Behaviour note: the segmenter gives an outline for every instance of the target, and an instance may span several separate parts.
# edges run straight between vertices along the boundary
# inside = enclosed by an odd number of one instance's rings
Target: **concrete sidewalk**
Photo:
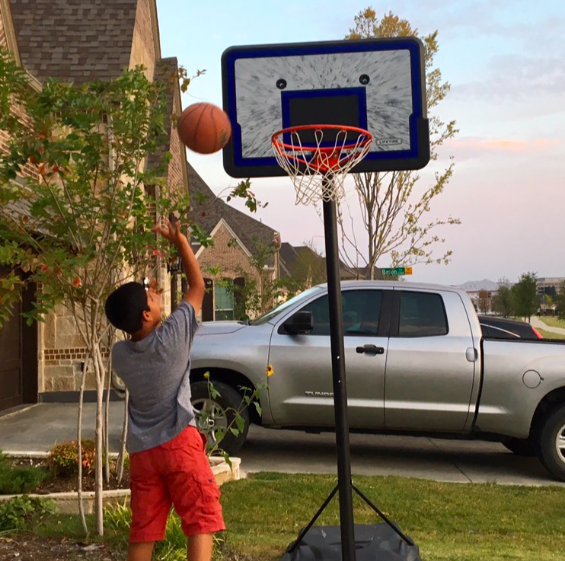
[[[535,328],[540,328],[549,332],[562,335],[565,337],[565,329],[551,326],[547,325],[543,322],[543,318],[535,316],[531,316],[531,325]]]
[[[9,452],[47,452],[58,442],[76,440],[77,436],[78,404],[43,403],[0,417],[0,449]],[[124,402],[110,402],[110,448],[112,452],[119,452],[124,414]],[[95,433],[96,403],[85,403],[83,411],[83,424],[82,437],[86,439],[94,439]]]

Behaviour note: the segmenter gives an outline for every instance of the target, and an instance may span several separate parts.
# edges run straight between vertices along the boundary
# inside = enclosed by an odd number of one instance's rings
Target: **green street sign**
[[[394,277],[406,275],[412,275],[412,267],[397,267],[395,268],[387,268],[381,269],[382,277]]]

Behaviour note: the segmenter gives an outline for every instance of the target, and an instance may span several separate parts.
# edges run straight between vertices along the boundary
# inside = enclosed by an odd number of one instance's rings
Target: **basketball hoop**
[[[272,145],[277,162],[288,174],[292,180],[296,191],[296,203],[309,204],[320,200],[327,201],[341,199],[344,195],[344,183],[346,175],[366,156],[373,138],[372,134],[366,130],[351,126],[327,125],[305,125],[286,128],[272,135]]]

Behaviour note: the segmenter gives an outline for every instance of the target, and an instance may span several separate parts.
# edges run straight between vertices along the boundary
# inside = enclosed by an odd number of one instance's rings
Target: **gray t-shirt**
[[[149,449],[172,440],[190,424],[195,426],[195,415],[192,407],[189,375],[190,369],[190,351],[194,335],[198,327],[192,305],[184,300],[169,317],[147,337],[137,342],[128,340],[116,343],[112,350],[112,366],[115,372],[124,382],[130,394],[129,405],[129,421],[126,445],[129,454]]]

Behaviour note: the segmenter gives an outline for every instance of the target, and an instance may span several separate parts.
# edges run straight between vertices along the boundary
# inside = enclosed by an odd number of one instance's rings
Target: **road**
[[[497,443],[443,440],[420,437],[364,435],[351,434],[352,470],[355,475],[395,475],[453,482],[494,482],[502,484],[541,485],[565,485],[552,480],[536,458],[523,458],[516,456]],[[316,435],[300,432],[271,430],[252,426],[246,443],[238,455],[242,458],[241,469],[246,472],[270,471],[292,473],[319,473],[336,474],[335,435],[330,433]],[[0,449],[7,451],[48,451],[54,443],[76,438],[77,404],[54,404],[44,403],[0,418]],[[110,420],[111,448],[116,452],[119,448],[123,414],[123,402],[112,402]],[[83,438],[94,437],[95,404],[85,404]]]
[[[350,438],[351,444],[352,472],[358,475],[395,475],[451,482],[515,484],[522,485],[565,485],[552,480],[536,458],[517,457],[500,444],[487,442],[442,440],[423,437],[364,435],[352,434]],[[336,473],[335,435],[330,433],[318,435],[292,431],[275,431],[252,426],[246,443],[238,455],[242,458],[241,468],[246,472],[270,471],[290,473]]]

